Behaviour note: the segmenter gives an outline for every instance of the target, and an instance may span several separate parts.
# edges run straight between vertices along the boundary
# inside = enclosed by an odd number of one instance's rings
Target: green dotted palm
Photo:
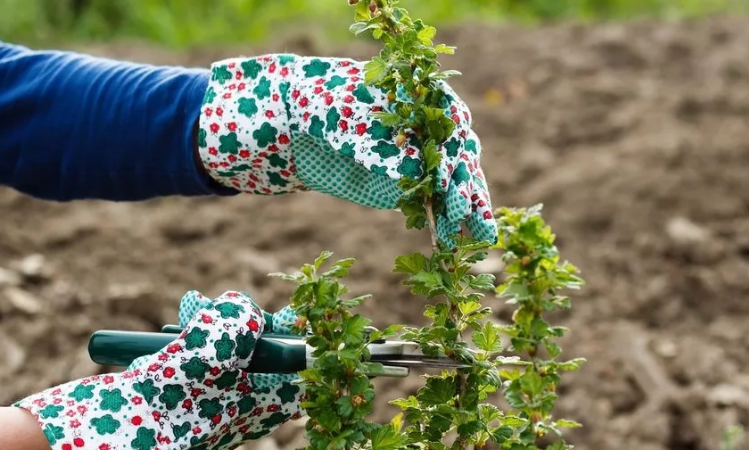
[[[373,173],[351,158],[340,154],[333,150],[327,142],[319,138],[299,133],[293,133],[292,149],[299,179],[310,189],[346,200],[368,207],[379,209],[394,209],[402,193],[395,180],[386,176]]]

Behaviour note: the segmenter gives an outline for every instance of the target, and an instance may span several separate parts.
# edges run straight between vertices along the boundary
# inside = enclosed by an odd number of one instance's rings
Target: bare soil
[[[464,73],[452,83],[472,108],[484,149],[483,165],[490,180],[494,205],[527,206],[543,202],[546,220],[554,227],[563,256],[580,267],[588,286],[574,296],[574,309],[555,320],[573,330],[563,343],[565,357],[587,357],[583,371],[564,378],[557,414],[585,424],[568,436],[579,449],[718,450],[724,427],[749,423],[749,103],[749,19],[712,19],[680,24],[646,23],[587,26],[569,24],[530,30],[518,28],[491,29],[470,24],[441,32],[441,41],[458,46],[458,55],[445,59],[446,65]],[[0,405],[69,379],[107,370],[87,360],[86,339],[97,329],[157,330],[163,323],[174,323],[179,299],[188,288],[213,296],[230,289],[248,290],[270,311],[285,305],[292,286],[266,276],[270,271],[291,269],[311,260],[324,248],[358,260],[349,283],[354,293],[372,293],[375,297],[364,309],[379,327],[392,323],[423,324],[421,299],[411,298],[390,269],[395,255],[429,247],[427,233],[405,231],[401,214],[369,210],[315,193],[279,197],[167,198],[139,203],[72,202],[66,204],[43,202],[0,188],[0,282]],[[378,48],[364,43],[341,48],[320,45],[303,30],[298,37],[260,48],[199,49],[177,54],[135,44],[79,47],[91,53],[153,63],[204,66],[221,57],[279,51],[369,58]],[[248,447],[289,448],[300,444],[301,427],[286,424],[277,434]],[[418,377],[403,381],[379,380],[380,398],[394,398],[419,385]],[[394,411],[382,404],[375,417],[385,421]],[[495,301],[499,321],[508,319],[508,308]]]

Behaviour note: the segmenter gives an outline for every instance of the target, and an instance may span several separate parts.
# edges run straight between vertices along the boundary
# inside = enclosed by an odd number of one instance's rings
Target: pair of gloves
[[[388,109],[387,94],[364,84],[364,63],[348,59],[303,57],[283,54],[223,60],[213,65],[199,120],[198,143],[200,158],[209,175],[220,184],[244,192],[267,195],[313,190],[369,207],[393,210],[402,193],[397,184],[401,176],[420,177],[422,152],[415,134],[407,132],[405,138],[377,120],[372,113]],[[116,450],[229,449],[272,432],[284,422],[302,417],[303,388],[295,383],[296,376],[250,374],[244,371],[251,359],[256,341],[262,332],[287,333],[296,317],[287,309],[272,315],[261,310],[246,293],[228,292],[211,302],[196,292],[187,293],[180,304],[180,324],[186,330],[160,352],[136,360],[125,372],[94,376],[67,383],[23,399],[15,405],[30,411],[40,424],[53,450],[95,449]],[[498,237],[486,183],[480,164],[481,144],[471,128],[471,117],[466,105],[445,82],[440,85],[446,95],[445,112],[457,125],[443,145],[436,190],[445,196],[445,210],[437,218],[438,238],[446,244],[465,222],[474,238],[495,243]]]

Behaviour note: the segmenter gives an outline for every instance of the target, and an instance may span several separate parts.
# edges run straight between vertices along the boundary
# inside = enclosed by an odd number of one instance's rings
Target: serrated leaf
[[[449,54],[454,54],[456,48],[452,46],[448,46],[444,44],[440,44],[434,47],[434,51],[438,53]]]
[[[397,431],[401,431],[404,423],[403,420],[404,415],[402,412],[395,415],[391,421],[390,420],[390,425],[393,429]]]
[[[333,255],[333,253],[329,251],[323,251],[320,255],[320,256],[315,259],[314,264],[315,268],[319,270],[323,263]]]
[[[370,15],[369,6],[367,2],[360,2],[356,5],[355,16],[355,21],[367,21],[370,19]]]
[[[504,369],[499,372],[501,378],[511,381],[518,379],[521,375],[520,371],[516,369],[508,370],[509,369]]]
[[[482,308],[481,302],[470,301],[468,302],[463,302],[458,305],[460,312],[464,315],[468,315]]]
[[[426,172],[431,173],[434,169],[438,167],[442,159],[443,155],[437,150],[437,146],[431,141],[429,144],[425,146],[423,150],[424,156],[426,163]]]
[[[379,57],[375,57],[365,64],[365,84],[370,85],[375,84],[379,82],[387,76],[387,62],[383,59]]]
[[[321,426],[328,430],[333,431],[339,431],[341,427],[341,423],[340,419],[334,410],[330,409],[322,409],[315,419]]]
[[[335,263],[331,268],[331,269],[323,273],[322,277],[328,277],[341,278],[347,276],[349,273],[349,268],[357,261],[352,258],[346,258],[348,259],[341,260]]]
[[[344,343],[348,346],[356,346],[362,344],[365,340],[364,331],[366,326],[368,326],[372,321],[358,314],[351,317],[344,319],[342,325]]]
[[[321,383],[323,381],[322,374],[318,370],[312,369],[307,369],[302,371],[297,374],[306,381],[308,381],[317,383]]]
[[[395,450],[404,445],[407,441],[407,437],[398,430],[389,425],[385,425],[374,431],[371,436],[371,450]]]
[[[431,26],[426,26],[418,32],[417,35],[417,39],[424,45],[431,45],[433,39],[436,35],[436,28]]]
[[[273,272],[275,273],[269,273],[267,276],[280,278],[286,281],[298,281],[299,279],[299,275],[295,275],[278,272]]]
[[[404,400],[403,398],[392,400],[389,403],[400,408],[404,410],[408,408],[419,408],[419,402],[415,396],[410,396]]]
[[[432,377],[427,379],[426,385],[421,389],[417,395],[417,397],[424,405],[443,405],[449,403],[456,394],[456,386],[454,377],[446,378]]]
[[[493,291],[495,288],[494,283],[495,279],[494,275],[488,274],[482,274],[470,277],[468,280],[468,285],[470,288],[482,291]]]
[[[540,375],[536,371],[532,370],[527,370],[520,378],[520,384],[523,391],[534,394],[538,394],[542,392],[544,388],[544,381]]]
[[[495,326],[490,321],[486,321],[480,331],[475,331],[472,335],[472,341],[479,349],[488,352],[495,352],[501,350],[501,343],[500,336]]]
[[[575,371],[579,369],[581,365],[588,361],[584,358],[576,358],[571,360],[559,363],[555,366],[560,370],[565,371]]]
[[[354,408],[350,396],[346,395],[347,396],[343,396],[336,401],[336,407],[338,414],[345,418],[348,418],[352,416],[354,412]]]
[[[560,419],[555,422],[554,421],[554,426],[558,427],[559,428],[577,428],[582,427],[582,424],[575,421],[563,419]]]
[[[399,114],[386,111],[378,111],[378,112],[369,113],[373,118],[379,120],[384,126],[389,127],[397,127],[403,122],[403,118]]]
[[[468,263],[473,264],[477,262],[485,260],[488,256],[488,252],[484,251],[480,251],[473,254],[464,259]]]
[[[482,404],[478,407],[484,422],[489,423],[496,419],[500,418],[502,416],[502,412],[498,408],[498,407],[492,404]]]
[[[470,436],[484,429],[485,424],[480,421],[475,420],[459,425],[457,429],[459,435],[466,437]]]
[[[442,279],[439,274],[431,272],[420,271],[420,272],[412,276],[411,280],[412,280],[416,283],[421,284],[430,289],[438,288],[443,286]]]
[[[491,432],[491,440],[497,444],[501,444],[513,436],[513,429],[507,426],[501,426]]]
[[[410,254],[400,256],[396,258],[394,272],[414,275],[422,271],[426,265],[428,259],[422,254],[417,252]]]

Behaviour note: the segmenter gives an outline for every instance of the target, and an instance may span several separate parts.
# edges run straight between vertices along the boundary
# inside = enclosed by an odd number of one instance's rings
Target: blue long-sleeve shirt
[[[209,77],[209,70],[177,67],[163,67],[110,60],[61,51],[36,51],[0,42],[0,183],[39,198],[62,201],[78,199],[102,199],[118,201],[141,200],[159,196],[231,195],[237,192],[221,187],[200,170],[194,160],[194,130]]]

